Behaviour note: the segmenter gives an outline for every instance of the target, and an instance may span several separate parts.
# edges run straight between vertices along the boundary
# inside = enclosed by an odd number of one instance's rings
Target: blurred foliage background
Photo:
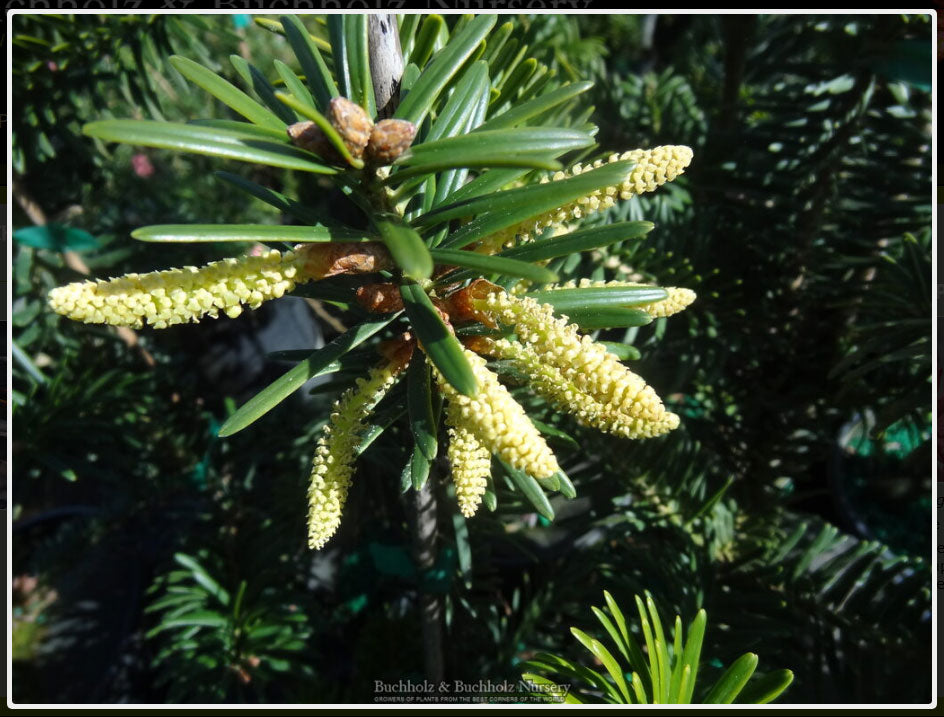
[[[560,435],[551,441],[579,494],[550,525],[503,496],[500,510],[465,521],[441,511],[443,544],[436,572],[419,578],[411,562],[406,506],[389,466],[404,464],[407,440],[387,430],[364,455],[339,537],[322,553],[307,552],[300,503],[314,438],[335,395],[321,387],[287,402],[242,433],[223,442],[215,432],[235,406],[286,369],[267,353],[315,346],[344,327],[344,314],[314,300],[287,298],[231,321],[132,334],[68,322],[45,309],[45,292],[88,271],[99,277],[197,263],[230,253],[226,248],[138,244],[127,237],[137,225],[165,223],[281,223],[278,212],[236,193],[213,173],[223,168],[277,189],[299,190],[290,174],[163,152],[97,143],[80,133],[82,123],[112,116],[179,120],[227,114],[176,74],[166,57],[182,53],[239,82],[228,55],[293,61],[286,42],[236,16],[13,16],[14,224],[12,304],[14,699],[18,702],[371,702],[374,680],[423,679],[415,598],[420,590],[438,590],[445,598],[448,679],[518,679],[521,662],[541,650],[583,660],[568,626],[590,629],[589,609],[605,588],[624,605],[648,589],[664,611],[690,621],[701,607],[708,611],[706,679],[747,650],[761,654],[760,672],[786,666],[797,675],[784,702],[927,702],[931,696],[931,173],[930,18],[919,16],[552,15],[521,16],[521,45],[560,78],[588,78],[603,150],[688,143],[696,156],[685,177],[587,222],[645,218],[657,224],[645,241],[578,257],[564,269],[572,276],[652,280],[696,289],[700,300],[678,318],[602,337],[630,341],[641,350],[640,371],[683,419],[681,428],[656,442],[626,443],[583,429],[522,393],[515,396]],[[332,196],[306,189],[305,202],[327,209]]]

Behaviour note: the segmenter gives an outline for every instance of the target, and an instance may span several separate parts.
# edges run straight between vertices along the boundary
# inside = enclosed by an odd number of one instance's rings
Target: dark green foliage
[[[12,43],[18,58],[12,73],[14,103],[17,107],[12,123],[14,141],[11,153],[12,168],[27,181],[29,194],[47,193],[51,197],[72,198],[78,185],[99,176],[101,162],[99,149],[84,141],[80,134],[81,125],[90,118],[112,110],[116,101],[137,107],[147,116],[163,118],[163,104],[158,96],[166,90],[166,81],[157,79],[170,52],[184,48],[203,58],[209,49],[196,38],[207,35],[213,26],[200,16],[149,15],[20,15],[11,18]]]
[[[152,599],[145,610],[157,623],[145,634],[159,646],[151,661],[157,672],[157,684],[167,687],[167,699],[172,702],[196,702],[297,700],[300,696],[291,692],[314,678],[312,668],[303,661],[313,631],[307,626],[308,617],[292,600],[288,590],[271,585],[259,591],[260,571],[253,571],[253,586],[243,577],[233,589],[219,583],[200,561],[179,552],[173,557],[179,567],[161,576],[149,589]],[[182,680],[178,667],[180,660],[191,666]]]
[[[592,101],[615,109],[628,97],[621,122],[603,123],[603,138],[616,137],[612,149],[687,140],[697,151],[687,178],[612,210],[613,218],[653,219],[657,227],[645,241],[551,264],[564,278],[637,276],[698,290],[699,300],[684,314],[647,329],[605,333],[642,350],[642,370],[683,416],[682,427],[660,441],[622,447],[611,460],[612,442],[548,413],[541,417],[578,437],[587,459],[563,465],[589,506],[581,516],[557,515],[557,538],[533,565],[531,586],[515,593],[521,612],[491,645],[528,633],[539,650],[559,643],[544,627],[577,624],[586,584],[628,595],[648,589],[689,617],[702,605],[728,628],[712,652],[727,661],[750,649],[797,672],[788,698],[799,701],[926,701],[929,693],[930,571],[920,556],[928,555],[930,464],[930,293],[928,96],[918,86],[894,83],[868,69],[896,46],[889,34],[927,38],[930,28],[921,18],[897,18],[889,25],[868,19],[767,17],[694,21],[659,17],[658,26],[688,28],[670,41],[674,48],[703,48],[690,58],[653,51],[654,75],[598,87]],[[815,542],[824,524],[795,510],[818,512],[856,537],[834,532]],[[722,50],[745,53],[743,68],[724,67]],[[623,499],[612,482],[623,475],[633,486]],[[854,67],[861,84],[834,82]],[[802,528],[803,538],[789,550],[784,540]],[[677,134],[662,134],[656,118]]]

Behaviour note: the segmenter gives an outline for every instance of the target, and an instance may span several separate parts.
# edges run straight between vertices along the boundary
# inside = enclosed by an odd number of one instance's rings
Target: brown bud
[[[363,108],[344,97],[334,97],[329,104],[328,118],[333,126],[340,134],[352,156],[359,159],[363,156],[365,148],[368,144],[373,126],[372,121]]]
[[[311,121],[304,121],[287,126],[287,133],[294,145],[316,154],[330,163],[337,164],[343,162],[336,149],[330,142],[317,124]]]
[[[356,292],[356,299],[359,305],[370,313],[389,313],[403,309],[403,303],[398,286],[392,283],[367,284],[359,287]]]
[[[409,148],[416,134],[417,129],[415,125],[408,121],[396,119],[386,119],[375,124],[371,133],[366,152],[367,161],[380,165],[388,165],[395,161],[401,154]]]
[[[370,273],[393,268],[395,265],[385,245],[379,242],[333,242],[329,243],[312,243],[299,246],[294,253],[304,261],[302,273],[306,278],[316,280],[340,274],[357,274]]]
[[[466,287],[446,297],[445,302],[445,309],[453,321],[459,323],[476,320],[491,328],[497,328],[497,324],[483,312],[476,309],[472,304],[473,300],[484,299],[490,292],[502,290],[499,287],[483,279],[478,279]]]
[[[473,336],[462,336],[461,341],[464,346],[477,354],[490,356],[494,354],[495,349],[494,344],[489,338],[482,336]]]
[[[380,342],[378,349],[379,353],[393,366],[396,371],[402,370],[409,362],[415,349],[417,343],[410,332],[405,332],[399,336],[392,339]]]
[[[454,331],[452,326],[451,319],[446,301],[438,298],[430,298],[434,308],[450,332]]]

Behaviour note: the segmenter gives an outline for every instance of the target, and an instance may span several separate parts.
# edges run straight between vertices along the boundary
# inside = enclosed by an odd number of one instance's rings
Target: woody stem
[[[370,69],[377,107],[383,117],[391,117],[399,102],[399,90],[403,66],[396,17],[390,14],[369,15],[368,24]],[[433,488],[433,477],[431,474],[423,488],[416,492],[412,506],[414,539],[414,559],[420,576],[434,567],[437,554],[437,506]],[[442,613],[442,597],[437,594],[420,589],[419,600],[420,619],[424,659],[424,672],[427,679],[438,685],[443,678]],[[379,209],[389,210],[389,203],[385,189],[375,177],[369,181],[368,193]]]
[[[414,512],[413,528],[414,534],[414,559],[419,577],[429,573],[435,565],[437,553],[437,502],[432,487],[433,477],[432,470],[424,486],[414,492],[413,508]],[[440,595],[424,590],[421,584],[419,596],[419,602],[425,678],[438,685],[443,679],[442,618],[442,599]]]

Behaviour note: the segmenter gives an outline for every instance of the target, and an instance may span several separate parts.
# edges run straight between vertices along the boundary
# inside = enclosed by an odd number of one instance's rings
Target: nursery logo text
[[[395,682],[388,682],[381,680],[374,680],[375,702],[396,703],[436,703],[490,703],[503,702],[514,703],[537,702],[563,702],[569,690],[569,684],[536,684],[527,680],[511,681],[506,680],[496,681],[485,679],[472,682],[458,680],[434,682],[427,680],[417,681],[400,679]]]

